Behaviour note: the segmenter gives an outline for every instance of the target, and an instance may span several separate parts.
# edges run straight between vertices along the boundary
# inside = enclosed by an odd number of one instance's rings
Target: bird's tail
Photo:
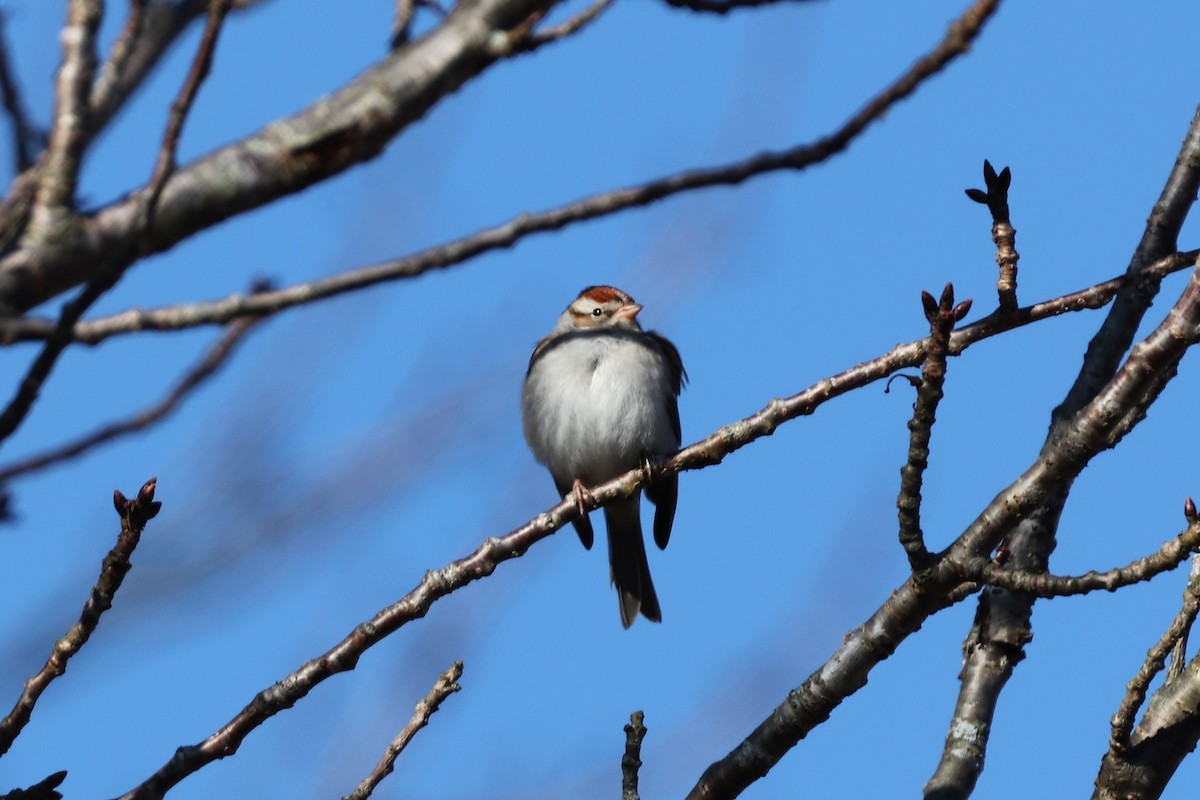
[[[661,622],[661,612],[658,599],[651,578],[640,522],[640,495],[604,507],[608,537],[611,574],[611,579],[617,590],[621,620],[624,627],[630,627],[639,612],[648,619],[655,622]]]

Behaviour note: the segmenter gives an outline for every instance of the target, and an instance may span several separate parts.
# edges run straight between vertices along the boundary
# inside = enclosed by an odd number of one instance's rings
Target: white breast
[[[680,444],[674,433],[670,409],[676,400],[670,391],[669,367],[660,352],[631,335],[617,331],[568,333],[563,341],[554,343],[536,360],[525,384],[522,397],[525,436],[537,459],[548,467],[556,479],[567,483],[577,478],[591,486],[640,465],[647,455],[662,456],[674,452]]]

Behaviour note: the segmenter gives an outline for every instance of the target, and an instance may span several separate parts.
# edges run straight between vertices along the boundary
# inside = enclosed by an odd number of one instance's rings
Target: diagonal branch
[[[390,744],[386,750],[384,756],[372,771],[351,794],[345,796],[342,800],[367,800],[381,781],[394,770],[395,761],[419,730],[424,728],[445,699],[462,688],[457,682],[462,675],[463,665],[462,661],[456,661],[451,667],[439,676],[435,684],[423,699],[417,703],[413,716],[404,728]]]
[[[121,528],[116,544],[103,560],[100,575],[83,608],[80,618],[63,637],[56,642],[47,661],[40,670],[26,681],[23,691],[12,711],[0,723],[0,755],[6,753],[29,720],[38,700],[51,683],[65,672],[68,662],[87,642],[98,625],[101,615],[109,609],[130,567],[130,559],[147,522],[156,516],[161,506],[154,498],[156,479],[152,478],[143,485],[134,501],[128,500],[118,491],[114,492],[114,503],[121,520]]]

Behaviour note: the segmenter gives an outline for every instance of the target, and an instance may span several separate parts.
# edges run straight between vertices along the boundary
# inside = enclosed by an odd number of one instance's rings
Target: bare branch
[[[230,325],[227,331],[160,401],[126,419],[108,424],[89,434],[54,448],[0,468],[0,485],[10,482],[13,478],[35,472],[77,457],[97,447],[120,437],[144,430],[172,414],[184,400],[216,373],[227,361],[245,335],[255,325],[256,318],[244,318]]]
[[[954,324],[964,318],[972,306],[969,300],[955,306],[952,284],[947,284],[938,303],[926,292],[921,293],[925,314],[931,329],[912,417],[909,422],[910,442],[906,464],[901,468],[901,489],[897,501],[899,524],[899,539],[908,556],[911,568],[916,572],[931,566],[933,560],[927,549],[920,523],[921,486],[929,455],[929,445],[937,407],[942,398],[950,339]]]
[[[997,285],[1000,313],[1010,313],[1017,308],[1016,285],[1018,254],[1015,248],[1015,229],[1011,226],[1008,199],[1008,192],[1011,182],[1011,170],[1006,166],[998,175],[988,160],[984,160],[984,171],[986,190],[968,189],[966,193],[971,199],[988,206],[993,220],[992,237],[997,249],[996,260],[999,270]]]
[[[463,663],[457,660],[451,667],[439,676],[435,684],[427,695],[417,703],[414,714],[406,726],[389,745],[383,757],[374,769],[351,794],[345,796],[342,800],[367,800],[379,783],[393,771],[396,759],[420,729],[426,726],[432,716],[447,697],[461,689],[457,681],[462,676]]]
[[[1011,591],[1026,593],[1042,598],[1066,597],[1084,594],[1099,590],[1114,591],[1123,587],[1150,580],[1158,575],[1176,568],[1200,547],[1200,523],[1192,522],[1186,530],[1163,544],[1156,552],[1136,560],[1127,565],[1103,572],[1091,571],[1079,576],[1058,576],[1043,572],[1037,573],[1003,567],[989,558],[976,556],[961,563],[963,579],[1000,586]]]
[[[121,529],[115,545],[103,560],[100,575],[83,608],[80,618],[63,637],[56,642],[44,666],[26,681],[23,691],[14,708],[0,723],[0,755],[6,753],[29,720],[39,698],[52,682],[65,672],[68,660],[81,649],[95,630],[102,614],[111,608],[115,594],[121,586],[125,575],[131,567],[130,559],[147,522],[159,513],[161,503],[154,500],[157,479],[152,478],[143,485],[134,500],[128,500],[118,491],[114,492],[114,503],[121,518]]]
[[[141,226],[145,236],[152,232],[157,205],[167,181],[176,170],[176,154],[183,127],[202,83],[209,74],[218,37],[233,0],[212,0],[205,28],[196,54],[180,91],[171,106],[166,127],[157,156],[148,188],[143,197],[144,206]]]
[[[639,800],[638,779],[638,773],[642,764],[641,757],[641,747],[647,731],[644,725],[644,713],[639,710],[631,713],[630,724],[625,726],[626,742],[625,752],[621,760],[622,786],[622,800]]]
[[[613,4],[614,0],[596,0],[591,5],[578,14],[560,24],[546,27],[530,33],[521,41],[519,46],[522,52],[529,52],[549,43],[566,38],[578,32],[596,19]]]

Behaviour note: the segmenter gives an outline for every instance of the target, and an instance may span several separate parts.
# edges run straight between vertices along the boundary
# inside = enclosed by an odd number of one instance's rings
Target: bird
[[[591,549],[595,535],[583,503],[591,501],[588,488],[678,451],[682,440],[677,399],[688,378],[676,346],[662,334],[642,329],[637,318],[643,307],[624,291],[611,286],[591,286],[584,289],[559,316],[550,334],[539,341],[532,354],[522,389],[523,435],[537,461],[547,467],[561,497],[572,495],[581,514],[572,523],[585,549]],[[603,508],[607,531],[611,582],[616,588],[622,625],[629,629],[639,612],[650,621],[661,622],[661,609],[650,573],[640,525],[641,491],[613,501]],[[678,475],[672,472],[645,485],[646,496],[655,506],[653,536],[660,550],[668,545],[678,500]]]

